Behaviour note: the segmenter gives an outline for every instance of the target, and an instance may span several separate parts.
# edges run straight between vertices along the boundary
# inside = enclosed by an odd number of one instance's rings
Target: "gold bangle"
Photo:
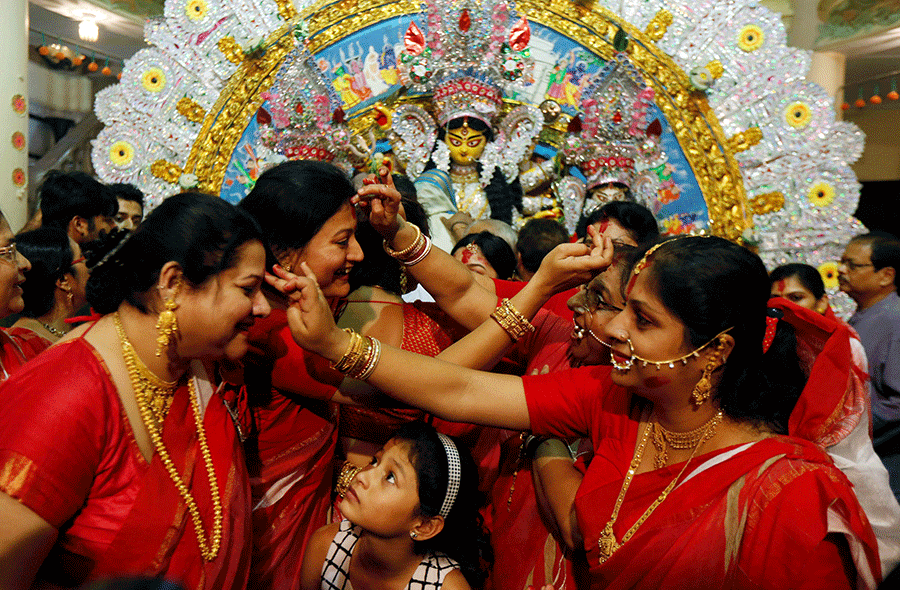
[[[409,223],[416,231],[416,237],[408,247],[398,251],[392,249],[388,244],[387,240],[383,241],[384,250],[391,256],[399,260],[402,260],[415,250],[422,246],[420,243],[423,237],[421,229],[414,224]]]
[[[534,332],[535,328],[512,304],[508,298],[504,298],[495,310],[491,313],[490,317],[497,322],[504,331],[509,335],[513,342],[517,341],[528,332]]]
[[[339,360],[332,363],[332,368],[344,373],[355,365],[363,349],[362,337],[348,327],[343,330],[350,335],[350,341],[345,352]]]

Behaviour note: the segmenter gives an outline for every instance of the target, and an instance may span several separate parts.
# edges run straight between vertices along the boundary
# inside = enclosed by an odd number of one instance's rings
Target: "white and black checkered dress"
[[[348,572],[353,550],[359,538],[360,528],[352,525],[350,521],[344,519],[330,546],[322,569],[321,586],[322,590],[353,590],[348,578]],[[425,555],[410,580],[406,590],[440,590],[446,575],[450,572],[458,568],[458,564],[452,559],[441,553],[430,553]]]

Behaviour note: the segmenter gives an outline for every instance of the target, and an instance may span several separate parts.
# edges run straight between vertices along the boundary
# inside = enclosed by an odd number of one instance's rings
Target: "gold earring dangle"
[[[697,407],[706,402],[710,396],[712,387],[711,378],[712,374],[719,365],[718,362],[725,348],[725,342],[720,340],[704,369],[700,379],[694,388],[691,394],[691,400]]]
[[[164,304],[164,310],[159,314],[156,325],[158,333],[157,340],[156,356],[159,357],[171,344],[178,330],[177,320],[175,312],[179,305],[175,302],[175,298],[182,282],[177,281],[169,297]]]

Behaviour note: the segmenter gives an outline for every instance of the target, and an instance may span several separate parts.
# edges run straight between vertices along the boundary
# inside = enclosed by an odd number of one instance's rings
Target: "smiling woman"
[[[0,318],[23,311],[24,306],[23,293],[24,273],[31,269],[30,263],[17,249],[14,238],[5,216],[0,211]],[[46,342],[39,338],[20,335],[12,335],[0,328],[0,383],[6,379],[27,360],[35,356],[46,347]]]
[[[154,210],[140,228],[92,271],[92,308],[105,315],[33,360],[2,386],[0,423],[0,587],[28,588],[32,582],[73,586],[103,577],[138,574],[175,580],[193,588],[238,589],[246,584],[249,559],[249,485],[237,431],[216,382],[214,361],[247,351],[247,327],[270,311],[260,289],[264,273],[264,252],[259,227],[247,214],[216,197],[191,193],[170,197]]]

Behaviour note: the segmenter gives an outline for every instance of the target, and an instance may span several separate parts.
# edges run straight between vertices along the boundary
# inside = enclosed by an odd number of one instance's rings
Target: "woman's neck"
[[[140,360],[154,375],[165,381],[177,381],[188,371],[189,360],[179,358],[175,349],[178,340],[159,356],[156,355],[157,340],[156,316],[144,313],[127,303],[123,303],[117,310],[126,336],[130,342]]]
[[[51,314],[47,314],[37,318],[23,317],[16,321],[15,325],[32,330],[48,340],[55,342],[70,331],[71,327],[64,322],[63,318],[55,319]]]

